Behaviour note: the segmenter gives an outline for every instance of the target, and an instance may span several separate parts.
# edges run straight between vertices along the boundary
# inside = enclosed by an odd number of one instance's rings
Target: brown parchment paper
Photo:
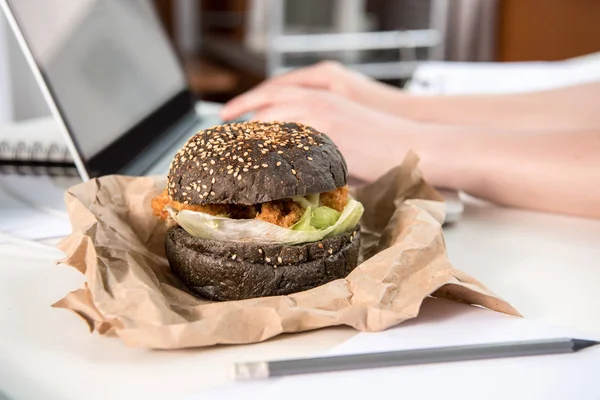
[[[165,187],[166,177],[142,177],[108,176],[82,183],[68,190],[65,198],[74,232],[58,245],[68,255],[58,262],[72,266],[86,276],[85,286],[67,295],[52,306],[72,310],[85,320],[91,330],[107,335],[117,335],[127,346],[161,349],[169,349],[260,342],[285,332],[298,332],[336,325],[347,325],[361,331],[380,331],[417,316],[423,300],[428,296],[443,297],[514,315],[520,315],[511,305],[496,296],[479,282],[453,267],[448,260],[441,225],[444,219],[444,205],[439,194],[424,181],[417,167],[418,157],[410,152],[404,162],[370,185],[352,189],[352,195],[366,207],[361,223],[362,234],[360,265],[345,279],[340,279],[305,292],[284,296],[225,302],[211,302],[194,297],[170,271],[163,249],[166,226],[151,214],[150,200]]]

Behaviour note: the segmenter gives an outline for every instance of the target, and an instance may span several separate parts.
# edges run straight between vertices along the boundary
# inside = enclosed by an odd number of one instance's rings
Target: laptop
[[[0,0],[0,4],[27,60],[49,107],[61,130],[80,177],[84,180],[111,174],[142,176],[147,175],[165,175],[176,152],[198,131],[224,122],[216,116],[202,117],[202,102],[197,102],[188,86],[181,63],[150,0]],[[447,209],[446,222],[455,222],[463,213],[463,204],[456,191],[442,190]],[[352,178],[350,184],[360,184]]]
[[[163,175],[167,173],[171,159],[190,137],[200,130],[223,122],[216,116],[201,116],[202,102],[197,102],[188,86],[181,63],[164,30],[152,2],[148,0],[0,0],[0,5],[5,14],[54,118],[58,123],[80,177],[84,180],[110,174],[141,175]]]

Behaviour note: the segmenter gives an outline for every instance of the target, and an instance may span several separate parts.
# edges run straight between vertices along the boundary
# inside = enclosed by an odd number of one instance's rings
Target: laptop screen
[[[113,163],[107,169],[105,157],[108,150],[150,118],[162,107],[176,103],[187,110],[190,106],[189,99],[178,99],[178,95],[187,90],[186,80],[176,55],[162,29],[161,24],[150,1],[140,0],[9,0],[8,3],[70,133],[87,168],[96,170],[92,175],[115,172],[114,154],[110,154]],[[172,110],[151,124],[146,123],[144,131],[136,134],[136,140],[125,141],[117,147],[125,145],[130,148],[119,148],[122,164],[131,158],[131,154],[141,150],[157,133],[156,128],[165,129],[166,119],[175,115]]]

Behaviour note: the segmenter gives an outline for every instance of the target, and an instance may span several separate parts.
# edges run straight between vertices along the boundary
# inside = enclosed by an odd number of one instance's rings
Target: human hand
[[[262,83],[255,88],[235,98],[226,104],[221,113],[221,117],[226,120],[237,118],[244,114],[255,111],[258,105],[265,102],[264,96],[276,91],[283,86],[294,86],[304,88],[317,89],[335,94],[363,105],[372,108],[385,112],[394,113],[398,111],[397,102],[405,96],[400,90],[372,79],[355,71],[351,70],[336,62],[327,61],[318,63],[310,67],[300,68],[283,75],[272,78]]]
[[[335,142],[346,159],[351,174],[356,177],[368,181],[374,180],[401,162],[409,149],[418,147],[420,135],[416,133],[418,124],[364,106],[339,95],[318,89],[282,85],[280,86],[263,86],[259,94],[253,99],[254,120],[298,122],[311,126],[327,135]]]

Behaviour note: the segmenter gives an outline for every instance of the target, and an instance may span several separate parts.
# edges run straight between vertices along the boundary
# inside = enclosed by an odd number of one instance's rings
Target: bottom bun
[[[244,299],[270,296],[285,295],[310,289],[340,278],[346,277],[357,265],[360,240],[360,228],[320,241],[296,245],[280,245],[253,243],[240,243],[200,239],[190,235],[178,225],[170,228],[166,234],[166,255],[172,270],[186,285],[195,294],[206,299],[219,301]]]

